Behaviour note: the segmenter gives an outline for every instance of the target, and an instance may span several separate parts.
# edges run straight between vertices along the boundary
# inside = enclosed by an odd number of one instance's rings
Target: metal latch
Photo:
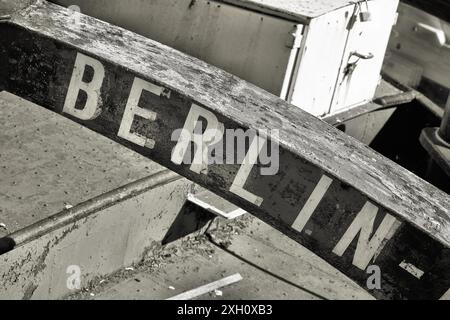
[[[448,43],[447,42],[447,37],[445,33],[442,29],[427,24],[421,23],[417,23],[417,24],[413,29],[413,31],[428,38],[432,40],[438,48],[439,47],[450,48],[450,44]]]
[[[366,54],[362,54],[358,52],[354,51],[356,52],[351,52],[350,57],[351,58],[353,56],[360,58],[358,59],[369,60],[374,58],[374,55],[371,53]]]

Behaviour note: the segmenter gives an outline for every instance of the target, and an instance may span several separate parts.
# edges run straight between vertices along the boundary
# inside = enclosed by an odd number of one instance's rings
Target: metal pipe
[[[448,103],[446,108],[441,124],[439,131],[439,135],[445,142],[450,144],[450,103]]]

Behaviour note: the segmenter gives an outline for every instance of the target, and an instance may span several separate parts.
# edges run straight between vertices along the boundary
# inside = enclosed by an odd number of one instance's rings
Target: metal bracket
[[[355,56],[361,59],[365,60],[369,60],[374,58],[374,54],[371,53],[365,54],[360,53],[355,51],[350,54],[350,57]]]

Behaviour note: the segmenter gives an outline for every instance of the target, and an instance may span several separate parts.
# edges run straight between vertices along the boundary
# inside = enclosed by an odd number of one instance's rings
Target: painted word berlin
[[[223,125],[212,112],[196,104],[192,104],[184,126],[172,136],[178,136],[178,142],[172,152],[172,162],[178,165],[184,163],[192,141],[197,147],[190,170],[199,174],[207,174],[210,161],[211,149],[221,140],[224,134]],[[353,264],[364,271],[371,261],[380,250],[387,239],[391,238],[400,223],[392,216],[387,214],[372,237],[374,225],[379,208],[371,202],[367,202],[344,234],[332,250],[335,255],[342,256],[353,240],[359,235],[358,244],[354,255]],[[78,53],[64,106],[63,112],[82,120],[87,121],[95,119],[101,112],[98,106],[100,91],[105,75],[104,67],[100,61]],[[145,137],[131,130],[134,118],[138,116],[149,121],[155,121],[158,115],[154,112],[144,107],[138,106],[143,90],[158,96],[166,94],[164,88],[135,77],[118,133],[118,136],[140,146],[151,149],[155,147],[155,141],[150,137]],[[253,167],[259,158],[269,159],[266,152],[264,157],[260,157],[266,143],[265,134],[245,134],[254,137],[246,154],[242,159],[242,164],[229,191],[259,207],[264,202],[263,198],[244,189],[245,184]],[[296,230],[301,232],[312,215],[334,180],[325,174],[320,180],[292,226]],[[84,91],[87,96],[84,108],[76,108],[76,102],[80,91]],[[87,65],[94,70],[94,74],[90,82],[84,82],[83,77]],[[205,131],[198,130],[198,123],[201,117],[207,120],[207,127]],[[274,165],[266,171],[262,170],[261,174],[275,174],[278,166]],[[271,149],[273,158],[277,157],[277,146]]]

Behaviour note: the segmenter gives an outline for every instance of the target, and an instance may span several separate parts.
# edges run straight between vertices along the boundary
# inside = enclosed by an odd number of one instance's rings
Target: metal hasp
[[[426,149],[430,156],[433,160],[447,175],[450,183],[450,102],[446,108],[441,124],[440,128],[427,128],[423,130],[420,139],[422,146]]]
[[[450,200],[448,195],[362,144],[302,110],[259,88],[204,62],[126,30],[43,1],[39,1],[23,10],[12,13],[9,21],[0,24],[0,88],[56,112],[153,160],[208,189],[259,218],[312,251],[380,299],[440,299],[450,287]],[[211,162],[212,155],[202,151],[221,145],[232,156],[238,155],[240,147],[233,143],[236,132],[251,132],[250,128],[258,133],[244,143],[244,161],[227,163]],[[194,134],[200,123],[205,130]],[[188,149],[195,153],[185,161]]]

